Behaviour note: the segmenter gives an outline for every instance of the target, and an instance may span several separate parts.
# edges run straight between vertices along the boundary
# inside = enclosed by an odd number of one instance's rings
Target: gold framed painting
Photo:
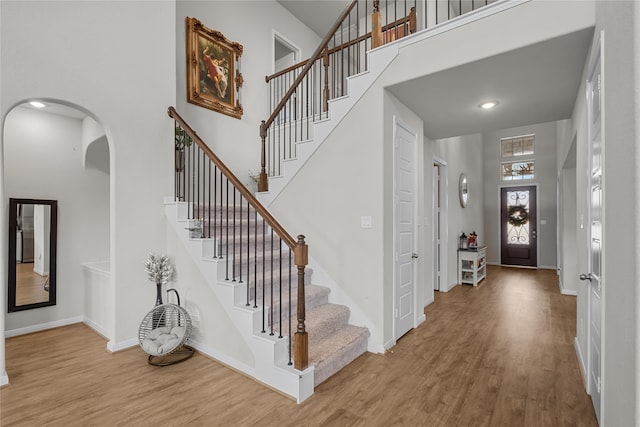
[[[228,40],[221,32],[207,28],[198,19],[187,17],[186,22],[187,31],[186,36],[187,71],[187,96],[188,102],[240,119],[243,113],[243,109],[240,101],[239,93],[243,83],[243,78],[239,68],[240,59],[244,47],[239,43]]]

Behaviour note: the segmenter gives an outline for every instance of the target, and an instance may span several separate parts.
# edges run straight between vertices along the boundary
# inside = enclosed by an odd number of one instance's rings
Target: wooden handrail
[[[306,315],[305,298],[305,269],[308,262],[308,249],[304,235],[298,235],[296,241],[256,198],[247,188],[213,152],[177,112],[174,107],[169,107],[167,113],[178,124],[205,155],[220,171],[232,185],[245,198],[248,203],[264,221],[291,250],[294,257],[294,263],[297,269],[297,324],[293,349],[294,354],[293,361],[294,368],[301,371],[306,369],[309,363],[308,346],[308,335],[305,324]],[[234,197],[234,208],[235,206],[235,195]]]
[[[351,4],[343,12],[324,38],[314,53],[310,58],[301,72],[294,81],[289,89],[285,94],[280,102],[268,118],[261,125],[261,135],[266,136],[266,130],[271,125],[285,105],[290,97],[291,97],[302,80],[306,75],[315,61],[321,56],[323,51],[328,43],[342,23],[344,19],[348,16],[358,0],[352,0]]]
[[[290,249],[295,250],[296,245],[296,241],[256,198],[254,195],[212,151],[197,134],[184,120],[177,112],[174,107],[168,107],[168,115],[176,121],[187,133],[192,139],[222,172],[246,199],[251,206],[258,212],[265,221],[287,245]]]
[[[329,55],[357,44],[372,37],[372,33],[370,32],[347,42],[343,43],[328,50]],[[309,59],[290,66],[271,75],[265,76],[265,82],[268,82],[275,78],[279,77],[304,66],[308,63]],[[388,30],[402,25],[411,22],[412,17],[415,16],[415,9],[413,9],[413,15],[406,16],[386,25],[382,26],[382,31],[384,32]],[[412,31],[416,31],[414,27]],[[413,21],[415,21],[414,17]]]
[[[348,5],[340,16],[333,25],[309,60],[307,62],[302,70],[271,114],[267,119],[262,121],[260,126],[261,148],[261,167],[258,186],[258,191],[268,191],[268,178],[266,170],[266,144],[267,130],[282,110],[297,89],[300,83],[307,75],[315,62],[322,55],[325,50],[327,45],[344,20],[351,12],[359,0],[352,0],[352,2]]]

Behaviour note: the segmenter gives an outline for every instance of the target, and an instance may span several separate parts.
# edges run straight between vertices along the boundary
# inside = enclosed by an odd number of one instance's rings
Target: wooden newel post
[[[417,8],[413,7],[410,9],[409,26],[409,30],[410,34],[412,34],[416,32],[416,9]]]
[[[371,47],[372,49],[380,46],[383,44],[382,39],[382,34],[381,23],[380,25],[381,20],[379,8],[379,0],[374,0],[374,11],[372,15]]]
[[[294,263],[296,264],[298,273],[297,316],[298,321],[297,328],[294,339],[294,368],[302,371],[308,367],[308,335],[306,331],[305,322],[306,313],[305,304],[305,290],[304,285],[305,267],[308,263],[308,247],[304,240],[305,236],[299,234],[294,251]]]
[[[261,147],[261,168],[259,178],[258,187],[258,191],[261,192],[268,191],[268,177],[266,171],[266,141],[267,131],[265,121],[263,120],[260,127]]]

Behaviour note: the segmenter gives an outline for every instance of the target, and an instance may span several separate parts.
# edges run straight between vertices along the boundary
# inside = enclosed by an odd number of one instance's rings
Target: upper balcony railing
[[[415,33],[419,28],[436,25],[496,1],[492,0],[431,0],[419,2],[415,0],[353,0],[339,17],[310,58],[265,77],[269,88],[269,105],[271,113],[267,119],[263,120],[260,127],[261,144],[261,165],[258,191],[268,191],[268,177],[282,174],[283,161],[296,157],[296,143],[310,138],[310,130],[314,122],[328,117],[329,101],[347,94],[347,78],[368,70],[367,51]]]

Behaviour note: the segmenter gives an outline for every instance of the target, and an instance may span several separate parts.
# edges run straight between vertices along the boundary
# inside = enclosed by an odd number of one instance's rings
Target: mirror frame
[[[43,307],[52,306],[56,304],[56,277],[57,265],[56,260],[57,238],[57,200],[22,199],[10,198],[9,223],[9,236],[8,241],[9,245],[8,270],[8,313]],[[17,244],[16,240],[17,222],[17,206],[20,204],[47,205],[51,206],[50,229],[49,279],[49,300],[36,303],[16,306],[16,254]]]

